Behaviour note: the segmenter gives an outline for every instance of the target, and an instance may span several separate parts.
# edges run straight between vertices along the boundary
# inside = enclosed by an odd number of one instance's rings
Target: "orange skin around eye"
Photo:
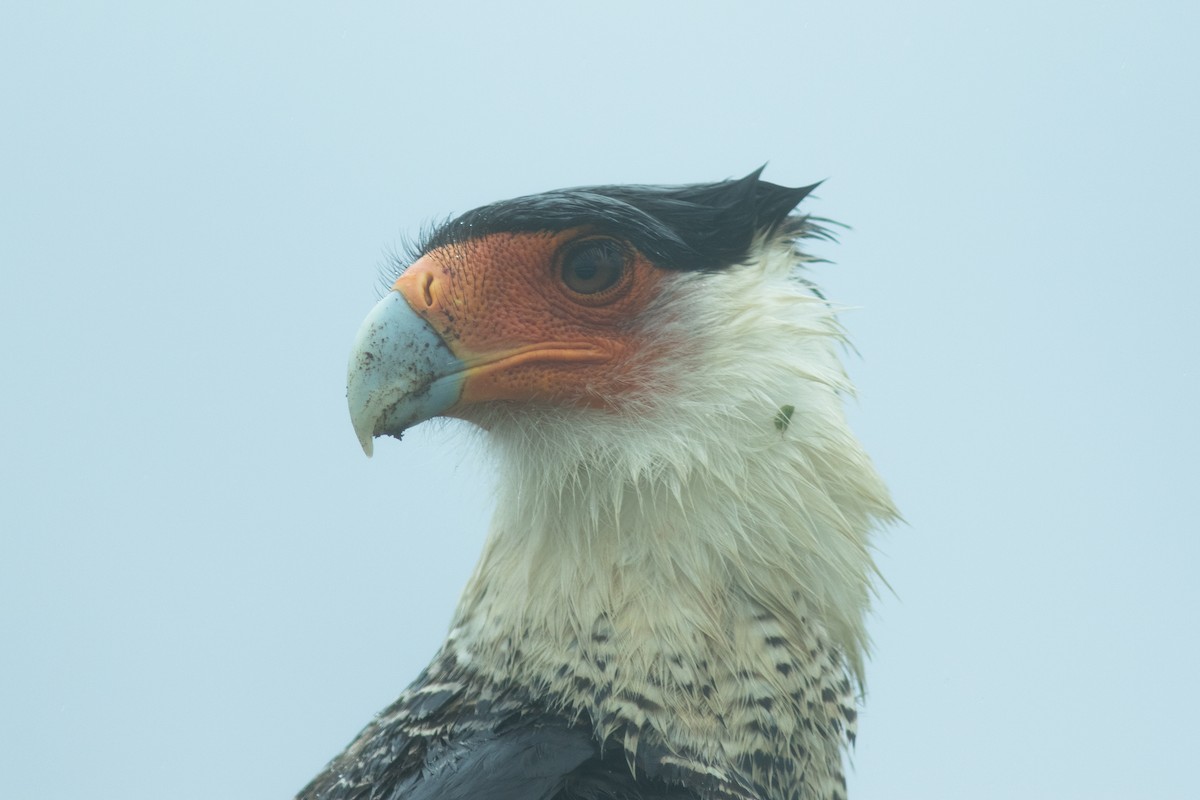
[[[638,348],[636,318],[657,294],[662,278],[660,271],[633,249],[622,278],[612,287],[591,296],[574,293],[562,282],[560,258],[567,243],[587,237],[586,231],[575,229],[556,233],[501,233],[435,249],[408,268],[392,287],[440,334],[455,355],[468,366],[461,396],[449,413],[456,416],[472,404],[500,400],[611,407],[632,387],[628,356]]]

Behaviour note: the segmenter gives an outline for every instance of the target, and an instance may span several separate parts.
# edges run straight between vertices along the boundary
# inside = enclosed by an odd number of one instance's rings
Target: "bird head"
[[[736,336],[757,316],[775,314],[764,279],[808,303],[824,304],[808,285],[796,279],[796,240],[822,232],[805,217],[788,215],[816,187],[787,188],[761,180],[759,170],[739,180],[682,186],[602,186],[562,190],[505,201],[475,209],[432,231],[417,248],[412,260],[362,325],[349,363],[348,398],[355,432],[369,456],[376,436],[395,436],[433,416],[460,417],[489,428],[505,419],[584,413],[593,421],[647,418],[671,396],[678,405],[702,406],[689,386],[715,397],[739,395],[739,386],[713,386],[746,373],[764,348],[753,336]],[[775,410],[794,405],[783,395],[764,399]]]

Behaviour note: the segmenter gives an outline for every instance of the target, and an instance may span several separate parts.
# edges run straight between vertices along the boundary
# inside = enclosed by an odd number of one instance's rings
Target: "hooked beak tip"
[[[439,335],[412,309],[401,294],[394,292],[384,297],[368,315],[360,329],[351,354],[347,383],[347,399],[355,435],[368,458],[373,455],[373,438],[383,435],[399,437],[405,429],[437,415],[449,408],[460,396],[463,379],[463,366]]]

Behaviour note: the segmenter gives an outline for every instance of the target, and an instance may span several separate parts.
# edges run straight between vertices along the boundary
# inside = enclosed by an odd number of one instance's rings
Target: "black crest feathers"
[[[660,267],[673,270],[711,271],[745,261],[756,237],[780,233],[799,239],[813,229],[804,217],[788,217],[792,211],[818,184],[796,188],[784,187],[761,180],[762,167],[743,178],[721,182],[678,186],[614,185],[564,189],[507,200],[477,208],[435,228],[423,237],[414,255],[419,256],[437,248],[501,232],[554,232],[577,227],[627,240]]]

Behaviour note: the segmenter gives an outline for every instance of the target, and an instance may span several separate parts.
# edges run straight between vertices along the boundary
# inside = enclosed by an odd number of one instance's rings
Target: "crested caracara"
[[[871,578],[870,531],[896,515],[886,490],[843,417],[843,397],[853,391],[838,357],[845,341],[833,307],[805,276],[804,240],[827,236],[814,219],[791,212],[813,187],[787,188],[763,181],[756,172],[741,180],[682,186],[601,186],[555,191],[482,206],[427,233],[401,274],[361,326],[350,361],[347,400],[362,448],[435,416],[459,417],[480,427],[501,464],[497,509],[481,559],[460,600],[444,645],[421,675],[299,794],[305,800],[423,799],[570,800],[621,798],[776,800],[844,797],[844,751],[854,738]]]

